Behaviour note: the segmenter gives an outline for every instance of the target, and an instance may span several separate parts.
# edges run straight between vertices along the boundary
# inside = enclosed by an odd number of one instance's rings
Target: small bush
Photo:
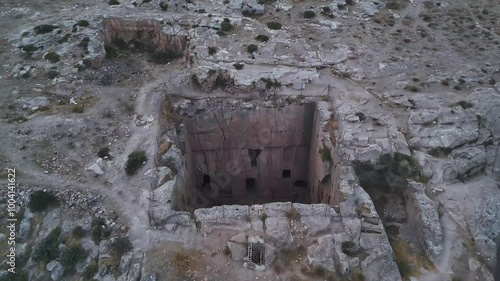
[[[127,175],[132,175],[136,173],[138,169],[140,169],[144,164],[147,160],[146,152],[142,150],[138,150],[133,152],[128,156],[125,169]]]
[[[286,217],[290,220],[296,220],[300,219],[300,214],[297,210],[296,208],[292,207],[288,212],[287,210]]]
[[[442,80],[441,83],[441,85],[445,86],[449,86],[449,82],[446,80]]]
[[[419,90],[417,86],[411,85],[407,85],[406,87],[405,85],[405,90],[413,92],[418,92]]]
[[[386,4],[386,8],[389,9],[396,10],[400,9],[401,6],[400,5],[397,1],[390,1]]]
[[[456,85],[452,88],[455,90],[460,91],[462,89],[460,85]]]
[[[269,39],[269,37],[265,35],[258,35],[254,38],[258,41],[263,42],[267,42]]]
[[[247,52],[251,54],[252,54],[258,50],[258,46],[254,44],[251,44],[247,46]]]
[[[217,47],[209,46],[208,49],[208,53],[209,55],[213,55],[217,53]]]
[[[237,70],[242,70],[244,68],[244,64],[240,63],[237,63],[233,64],[233,67]]]
[[[45,34],[51,32],[59,27],[57,26],[45,24],[41,24],[43,25],[39,25],[35,27],[34,26],[34,30],[35,34]]]
[[[85,234],[85,232],[83,228],[81,227],[83,226],[76,226],[72,231],[72,235],[73,237],[78,239],[82,238]]]
[[[83,113],[84,111],[84,107],[80,105],[74,105],[71,110],[73,111],[71,112],[78,113]]]
[[[121,3],[116,0],[111,0],[107,3],[110,5],[121,5],[119,4]]]
[[[23,45],[20,47],[24,52],[31,53],[36,51],[39,49],[33,44],[26,44],[28,45]]]
[[[303,15],[304,17],[304,18],[308,19],[316,17],[316,16],[315,12],[311,10],[306,10],[308,11],[305,11]]]
[[[168,4],[162,1],[159,3],[160,10],[161,9],[163,11],[167,11],[168,9]]]
[[[33,253],[32,258],[35,262],[43,262],[48,263],[48,262],[57,258],[59,254],[58,247],[60,243],[61,230],[59,226],[49,233],[49,235],[40,242],[35,249]]]
[[[331,12],[331,8],[327,6],[323,6],[325,7],[322,7],[322,12],[320,13],[325,14],[330,14]]]
[[[86,258],[87,254],[80,244],[79,243],[77,244],[73,244],[68,246],[63,252],[60,259],[61,264],[71,271],[72,270],[73,270],[76,264]]]
[[[345,0],[345,3],[350,6],[354,5],[355,4],[354,0]]]
[[[78,26],[85,27],[89,26],[89,22],[86,20],[80,20],[76,23]]]
[[[100,148],[97,154],[99,155],[97,156],[101,158],[105,158],[106,157],[111,158],[110,152],[110,148],[106,146],[107,147],[104,147]]]
[[[88,45],[90,41],[90,38],[89,37],[85,37],[85,39],[84,37],[78,45],[80,47],[84,49],[85,51],[88,47]]]
[[[30,199],[28,206],[32,212],[38,212],[46,210],[49,207],[58,206],[59,202],[56,196],[51,193],[39,190],[40,191],[36,191],[31,194]]]
[[[49,53],[45,54],[44,58],[48,60],[52,63],[56,63],[60,61],[60,57],[57,53],[53,52],[47,52]]]
[[[133,249],[133,247],[128,237],[119,237],[115,238],[110,247],[110,253],[117,259],[121,258],[122,256]]]
[[[98,270],[98,264],[94,259],[84,270],[82,274],[84,280],[90,280],[94,277]]]
[[[324,145],[320,148],[319,152],[321,159],[324,162],[328,162],[332,160],[331,154],[329,148]]]
[[[193,270],[197,267],[198,263],[198,257],[193,253],[176,252],[174,256],[172,261],[172,265],[180,276],[184,277],[186,276],[188,272]]]
[[[361,122],[365,120],[366,118],[365,114],[361,112],[356,112],[358,113],[353,114],[358,117]]]
[[[231,31],[234,27],[233,26],[229,20],[230,19],[224,18],[224,20],[221,24],[221,31],[227,32]]]
[[[455,104],[463,108],[464,109],[472,108],[474,105],[471,103],[467,101],[465,101],[463,100],[458,102]]]
[[[105,48],[105,58],[108,59],[113,59],[117,57],[118,55],[118,54],[115,48],[107,46]]]
[[[58,75],[59,77],[59,72],[54,70],[49,70],[47,73],[47,75],[49,79],[53,79],[57,77]]]
[[[268,28],[274,30],[278,30],[282,29],[282,27],[281,23],[277,22],[268,22],[267,25]]]

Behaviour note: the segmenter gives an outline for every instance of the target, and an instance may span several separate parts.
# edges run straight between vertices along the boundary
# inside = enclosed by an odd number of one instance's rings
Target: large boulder
[[[438,211],[439,203],[432,200],[425,194],[425,186],[419,182],[409,181],[410,190],[407,202],[407,208],[409,213],[413,214],[409,219],[409,223],[413,225],[415,229],[419,229],[417,236],[417,241],[419,245],[430,260],[436,263],[440,260],[440,256],[443,250],[443,244],[444,238]]]
[[[318,238],[316,243],[312,244],[308,249],[308,262],[312,265],[321,267],[331,272],[335,272],[335,262],[338,261],[334,247],[334,240],[332,235],[325,235]]]

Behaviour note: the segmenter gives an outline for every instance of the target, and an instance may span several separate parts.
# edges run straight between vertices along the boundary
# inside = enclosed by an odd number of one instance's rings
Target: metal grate
[[[261,243],[249,243],[247,249],[247,256],[250,261],[256,265],[260,266],[265,265],[265,244]]]

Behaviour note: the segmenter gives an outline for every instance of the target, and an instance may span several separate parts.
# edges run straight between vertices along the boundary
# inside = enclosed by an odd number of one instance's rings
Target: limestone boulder
[[[334,247],[334,240],[332,235],[325,235],[318,238],[316,243],[312,244],[308,249],[307,254],[308,254],[307,258],[309,263],[314,266],[318,266],[323,268],[331,272],[335,272],[335,262],[338,261]]]

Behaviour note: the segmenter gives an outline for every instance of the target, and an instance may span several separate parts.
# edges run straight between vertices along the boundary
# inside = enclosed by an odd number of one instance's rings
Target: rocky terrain
[[[494,280],[500,220],[500,82],[500,7],[494,0],[421,1],[403,0],[258,1],[254,0],[94,0],[22,1],[5,0],[0,7],[0,122],[1,134],[1,224],[8,225],[8,168],[16,169],[16,274],[9,273],[9,229],[0,230],[0,280],[119,280],[127,281],[180,280],[380,280],[445,281]],[[282,112],[290,105],[314,104],[314,125],[308,163],[311,204],[292,202],[266,202],[262,204],[212,206],[203,202],[208,191],[191,188],[190,151],[188,118],[202,123],[204,114],[221,111],[212,127],[224,135],[223,122],[233,121],[234,111]],[[242,137],[264,149],[269,139],[278,139],[279,125],[270,118]],[[265,251],[265,261],[256,266],[249,258],[249,245],[258,239],[254,252]],[[195,167],[204,173],[214,167]],[[198,196],[202,203],[187,201]]]

